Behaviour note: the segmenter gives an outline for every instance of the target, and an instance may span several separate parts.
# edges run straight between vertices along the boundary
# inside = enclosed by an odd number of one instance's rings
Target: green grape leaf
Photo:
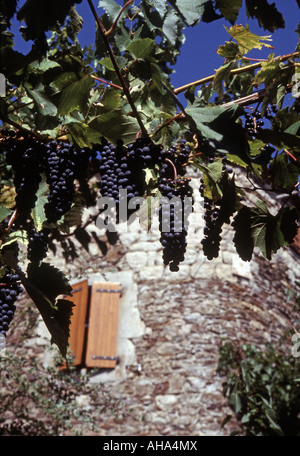
[[[5,207],[9,209],[13,208],[15,205],[15,201],[16,193],[15,188],[7,185],[3,185],[0,190],[0,205]]]
[[[89,127],[97,132],[106,138],[109,142],[115,143],[117,139],[123,138],[124,144],[128,144],[135,141],[137,132],[139,131],[139,126],[137,120],[132,117],[127,116],[121,111],[123,110],[115,109],[113,111],[100,115],[89,124]]]
[[[108,57],[104,57],[99,63],[105,67],[107,69],[111,71],[115,71],[115,68],[113,64],[111,59]],[[117,56],[115,57],[119,68],[125,67],[127,63],[127,59],[123,56]]]
[[[86,74],[79,79],[68,86],[64,89],[62,93],[59,101],[58,112],[61,115],[66,115],[70,113],[75,110],[82,112],[87,105],[91,90],[95,83],[94,79],[90,75]]]
[[[235,246],[237,252],[243,261],[250,261],[252,257],[254,248],[254,242],[252,237],[251,228],[251,210],[249,207],[243,206],[238,212],[234,219],[232,223],[235,233],[233,238],[233,242]]]
[[[205,166],[195,162],[195,164],[203,173],[202,177],[204,182],[204,196],[215,201],[220,200],[223,195],[220,185],[219,186],[222,176],[222,162],[218,161]]]
[[[285,27],[285,22],[281,13],[276,9],[275,3],[269,4],[267,0],[246,0],[246,8],[248,17],[255,18],[257,19],[260,26],[269,31],[274,32],[276,29]]]
[[[101,142],[102,135],[97,131],[91,131],[88,125],[82,122],[82,123],[71,122],[66,124],[68,129],[68,135],[73,143],[77,144],[80,148],[89,147],[89,149],[92,145],[91,142],[97,143]],[[91,140],[94,139],[94,141]]]
[[[57,68],[61,68],[61,65],[53,60],[47,59],[49,58],[45,58],[41,61],[37,60],[33,62],[29,65],[29,68],[33,68],[34,69],[38,72],[40,73],[44,73],[50,69]]]
[[[297,125],[298,120],[300,126],[299,116],[296,110],[291,109],[288,107],[285,108],[281,109],[277,112],[275,117],[273,117],[272,121],[273,129],[276,130],[284,131],[287,133],[293,134],[297,135],[298,130]],[[288,131],[290,126],[292,131]],[[293,127],[291,125],[295,124]]]
[[[225,58],[227,59],[234,60],[240,57],[241,57],[241,51],[238,44],[232,41],[226,41],[224,45],[220,45],[217,50],[217,52],[220,56]]]
[[[64,299],[59,299],[59,295],[70,295],[72,288],[68,282],[64,274],[56,268],[43,262],[39,267],[31,263],[27,267],[27,279],[24,274],[21,280],[26,290],[38,309],[51,335],[51,342],[57,345],[62,355],[66,356],[68,344],[70,319],[72,312],[73,303]]]
[[[293,160],[290,160],[288,154],[281,152],[277,157],[271,160],[270,165],[270,171],[275,187],[291,190],[294,188],[298,181],[299,173],[299,168],[298,163]]]
[[[207,172],[211,180],[212,180],[215,182],[220,182],[222,175],[222,163],[219,161],[212,163],[207,166]]]
[[[28,243],[26,231],[24,230],[19,230],[11,232],[10,232],[4,239],[1,245],[0,249],[4,249],[3,248],[16,242],[19,242],[23,244],[27,244]]]
[[[281,65],[279,60],[274,60],[274,54],[271,54],[269,57],[267,62],[261,62],[261,68],[256,74],[254,78],[253,85],[258,86],[263,83],[266,83],[274,78],[278,73],[280,71]]]
[[[155,41],[149,38],[145,38],[143,39],[136,39],[130,43],[127,47],[127,50],[132,53],[135,58],[140,59],[148,59],[152,57],[152,60],[156,46],[155,45]]]
[[[25,84],[25,88],[30,97],[33,99],[38,113],[39,113],[44,116],[56,116],[57,114],[57,108],[55,104],[49,99],[45,92],[45,88],[43,84],[39,83],[34,89],[29,88],[29,84]]]
[[[176,6],[184,19],[186,24],[189,26],[193,26],[194,25],[198,22],[200,21],[201,17],[205,10],[205,5],[207,2],[207,0],[176,0]],[[173,0],[171,4],[175,3]]]
[[[268,48],[274,48],[269,44],[262,41],[271,41],[271,35],[265,36],[259,36],[250,32],[248,24],[245,28],[241,25],[234,25],[229,28],[225,27],[226,31],[229,33],[232,38],[236,40],[239,45],[243,50],[243,53],[247,53],[253,49],[260,49],[264,46]]]
[[[103,8],[106,12],[112,21],[114,21],[117,17],[121,10],[121,6],[118,4],[113,0],[100,0],[98,6],[99,8]],[[121,18],[126,16],[127,12],[127,8],[121,13]]]
[[[167,4],[165,0],[151,0],[151,5],[152,3],[154,7],[158,12],[161,18],[163,18],[164,17],[167,10]]]
[[[1,267],[0,265],[0,279],[6,274],[7,268],[5,267]]]
[[[284,130],[286,134],[287,133],[293,135],[298,135],[299,138],[300,136],[300,120],[296,122],[295,122],[288,127],[288,128]]]
[[[178,28],[180,23],[178,15],[176,14],[174,10],[170,10],[172,11],[169,11],[164,21],[163,26],[163,32],[169,41],[171,45],[171,46],[175,46],[178,36]],[[187,3],[189,2],[184,2]]]
[[[41,182],[40,182],[38,190],[36,194],[37,198],[35,205],[31,212],[35,228],[38,232],[42,230],[43,226],[43,224],[47,219],[45,214],[44,207],[48,200],[48,197],[49,191],[45,176],[44,176]]]
[[[297,209],[294,207],[285,207],[281,212],[279,221],[280,227],[280,229],[283,235],[285,245],[289,245],[293,243],[298,231],[297,221],[299,217],[298,216]]]
[[[214,88],[218,95],[220,99],[223,99],[223,81],[227,81],[230,75],[230,72],[234,65],[234,62],[230,61],[232,62],[228,62],[220,67],[216,72],[213,80],[213,84]]]
[[[57,93],[62,91],[65,88],[76,82],[78,79],[75,72],[64,72],[57,77],[50,85],[53,90]]]
[[[255,140],[249,141],[250,147],[250,153],[251,157],[255,157],[259,155],[261,153],[261,149],[263,148],[265,144],[263,141],[257,139],[253,139]]]
[[[207,154],[231,154],[232,156],[236,155],[246,163],[249,164],[251,163],[249,156],[249,145],[243,127],[235,121],[245,112],[241,106],[232,106],[228,108],[218,107],[205,107],[199,106],[199,100],[196,100],[194,104],[189,106],[185,111],[187,115],[191,117],[200,133],[208,140],[207,146],[205,146]]]
[[[220,204],[219,215],[218,219],[222,226],[224,223],[229,224],[231,216],[233,215],[237,208],[237,203],[238,203],[235,183],[234,181],[234,177],[230,178],[226,172],[222,176],[220,183],[220,186],[222,190],[222,197],[219,203]]]
[[[12,211],[6,207],[0,206],[0,222],[1,222],[12,213]]]
[[[276,253],[282,246],[290,244],[297,232],[297,224],[296,226],[297,214],[295,208],[287,208],[274,216],[269,211],[266,203],[258,199],[255,207],[249,207],[243,206],[236,215],[232,223],[235,233],[233,240],[236,248],[237,252],[244,261],[250,261],[252,256],[254,247],[258,247],[266,259],[270,260],[273,253]]]
[[[64,273],[63,273],[58,269],[51,265],[46,263],[42,263],[39,267],[31,263],[28,266],[27,271],[28,279],[38,287],[48,298],[51,303],[51,305],[55,307],[55,301],[58,295],[63,294],[67,295],[71,293],[72,289]]]
[[[35,41],[35,46],[41,51],[45,51],[46,41],[45,32],[55,25],[59,22],[62,24],[69,13],[70,8],[75,1],[67,1],[53,0],[50,2],[42,2],[39,0],[26,0],[18,10],[17,15],[17,19],[20,21],[24,21],[26,25],[22,31],[23,36],[27,41],[31,40]]]
[[[234,24],[239,14],[239,12],[243,2],[243,0],[231,0],[229,3],[228,0],[216,0],[215,5],[217,9],[219,9],[223,17],[227,20],[232,24]]]
[[[119,50],[119,52],[123,52],[126,51],[127,47],[132,41],[131,36],[130,38],[129,32],[123,24],[119,22],[118,33],[115,37],[115,43]],[[105,55],[106,48],[102,49],[103,47],[103,40],[99,35],[101,34],[97,33],[96,35],[97,39],[96,44],[98,52],[100,51],[99,55]],[[137,39],[140,32],[141,32],[142,28],[142,27],[136,31],[135,38]]]
[[[64,216],[62,220],[58,225],[59,230],[64,233],[69,234],[70,232],[70,228],[76,226],[81,225],[83,210],[84,212],[84,205],[77,203],[72,206],[72,207]]]
[[[163,80],[163,75],[158,65],[151,63],[151,83],[150,90],[154,89],[153,88],[153,87],[159,91],[159,96],[167,94],[166,93],[165,86]],[[153,99],[154,97],[154,96],[152,92],[151,93]]]
[[[100,110],[104,112],[109,112],[120,107],[121,94],[119,93],[115,90],[110,89],[106,89],[102,97],[101,98],[101,102],[103,106]]]
[[[300,136],[296,136],[296,135],[285,132],[280,132],[264,128],[257,133],[256,137],[261,140],[265,143],[271,144],[275,146],[279,149],[287,149],[292,152],[299,153],[300,151]]]
[[[265,94],[261,108],[262,116],[266,110],[269,103],[275,103],[279,106],[281,106],[285,95],[286,95],[286,89],[287,85],[291,82],[294,72],[293,66],[281,66],[276,72],[275,70],[265,83]]]

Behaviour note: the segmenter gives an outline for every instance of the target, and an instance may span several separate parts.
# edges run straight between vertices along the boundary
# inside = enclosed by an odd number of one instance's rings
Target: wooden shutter
[[[87,341],[86,359],[85,363],[87,367],[114,368],[117,362],[117,339],[118,327],[119,305],[120,292],[120,283],[96,282],[92,285],[89,318]]]
[[[73,315],[71,316],[70,335],[69,342],[70,350],[74,356],[74,365],[78,365],[82,364],[83,360],[83,355],[85,342],[86,326],[87,319],[88,301],[88,283],[87,279],[72,285],[72,297],[67,297],[68,300],[72,301],[75,305],[72,309]]]

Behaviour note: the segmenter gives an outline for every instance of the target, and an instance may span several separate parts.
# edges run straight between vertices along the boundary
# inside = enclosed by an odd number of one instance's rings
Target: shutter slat
[[[118,320],[119,312],[119,300],[121,292],[119,283],[95,282],[92,286],[89,319],[87,341],[86,359],[85,363],[87,367],[114,368],[117,362],[117,357],[116,353],[117,347]]]

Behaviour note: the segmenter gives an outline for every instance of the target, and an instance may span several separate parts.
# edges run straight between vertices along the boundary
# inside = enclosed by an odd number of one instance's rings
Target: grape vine
[[[245,26],[234,24],[239,14],[236,6],[217,7],[210,2],[191,2],[187,11],[180,2],[127,1],[121,6],[114,2],[101,2],[105,14],[99,15],[92,0],[86,0],[97,29],[94,47],[81,47],[78,32],[83,25],[76,14],[76,1],[71,1],[57,12],[47,1],[41,22],[41,8],[36,0],[27,0],[21,8],[4,0],[1,26],[3,73],[6,79],[6,96],[0,99],[0,169],[1,177],[0,200],[0,230],[1,304],[2,331],[7,332],[9,316],[14,315],[7,302],[18,296],[20,280],[43,313],[55,340],[62,340],[55,328],[70,317],[70,305],[60,312],[56,304],[57,296],[70,292],[67,278],[46,262],[48,249],[55,250],[55,240],[61,243],[67,257],[76,255],[72,235],[86,244],[90,238],[81,225],[83,207],[96,207],[99,198],[110,198],[116,209],[118,223],[123,222],[120,209],[122,204],[128,205],[132,198],[160,197],[158,214],[163,264],[174,274],[178,272],[186,254],[190,214],[195,206],[189,173],[198,171],[201,181],[198,186],[202,200],[205,226],[199,241],[208,260],[219,256],[224,224],[230,224],[235,232],[233,240],[237,253],[246,261],[250,261],[256,246],[268,260],[281,247],[291,244],[297,232],[300,217],[299,188],[299,96],[294,96],[297,88],[295,77],[299,64],[299,48],[284,56],[269,55],[268,59],[250,59],[246,53],[270,48],[268,37],[255,35]],[[176,88],[172,87],[172,71],[184,40],[184,27],[201,25],[201,21],[211,22],[220,16],[230,21],[231,26],[226,29],[230,39],[216,49],[219,57],[225,59],[215,73]],[[32,49],[26,56],[16,51],[9,30],[15,13],[18,20],[25,19],[24,38],[36,40]],[[280,195],[283,203],[275,215],[259,199],[253,207],[248,205],[247,194],[258,189]],[[283,25],[281,15],[273,5],[268,20],[257,11],[257,18],[262,26],[272,32]],[[23,272],[16,245],[26,243],[28,267]],[[239,186],[235,180],[243,174],[249,186]],[[182,92],[187,106],[177,98]],[[92,216],[88,223],[95,223],[98,214]],[[68,334],[65,324],[63,331],[67,342]],[[127,210],[127,221],[134,210]],[[293,97],[285,102],[287,95]]]
[[[17,273],[13,273],[12,271],[6,271],[4,275],[1,277],[0,292],[0,334],[3,334],[5,337],[8,330],[16,309],[15,303],[19,295],[23,290],[20,284],[20,279]]]

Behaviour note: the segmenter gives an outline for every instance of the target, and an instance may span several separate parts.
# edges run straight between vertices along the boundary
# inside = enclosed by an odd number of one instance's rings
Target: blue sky
[[[185,29],[186,40],[182,48],[181,54],[178,58],[177,63],[174,68],[175,72],[171,76],[171,81],[175,88],[185,84],[209,75],[214,74],[215,70],[222,65],[224,59],[216,53],[218,46],[228,40],[229,36],[223,25],[230,27],[231,23],[221,19],[208,24],[201,22],[194,27],[190,27]],[[277,30],[272,35],[273,40],[270,44],[274,45],[274,51],[263,47],[263,51],[255,50],[249,53],[247,57],[258,58],[265,58],[273,51],[276,56],[290,53],[294,51],[298,40],[298,36],[295,30],[300,19],[299,9],[296,0],[276,0],[276,5],[279,11],[282,12],[286,22],[286,28]],[[83,28],[79,35],[79,39],[82,45],[89,45],[94,42],[95,32],[95,24],[93,16],[86,0],[83,0],[81,4],[77,5],[77,10],[84,20]],[[255,20],[248,19],[245,12],[245,8],[243,7],[236,23],[244,25],[248,24],[252,32],[262,36],[272,34],[260,28]],[[31,47],[31,43],[25,43],[18,32],[17,24],[14,22],[12,32],[16,34],[15,41],[17,50],[21,52],[28,52]],[[92,0],[96,8],[98,4],[98,0]],[[23,4],[25,0],[19,0],[19,7]],[[103,12],[103,10],[98,9],[100,16]],[[117,3],[123,4],[124,3],[120,0]]]
[[[178,87],[192,81],[196,80],[214,73],[215,69],[221,66],[223,62],[223,58],[216,53],[218,46],[230,38],[224,27],[231,27],[229,22],[221,19],[208,24],[202,22],[194,27],[188,27],[183,31],[186,36],[186,40],[182,48],[181,54],[178,58],[175,68],[175,73],[171,75],[171,80],[174,87]],[[298,40],[298,36],[295,30],[300,19],[299,9],[296,0],[276,0],[276,5],[279,11],[282,12],[286,22],[286,29],[278,30],[272,34],[274,50],[275,55],[280,55],[287,54],[294,51]],[[82,0],[84,1],[76,7],[78,11],[85,21],[83,28],[79,35],[80,40],[85,44],[91,44],[94,39],[94,22],[93,17],[86,0]],[[255,20],[248,19],[245,12],[245,8],[243,7],[236,23],[244,25],[249,24],[250,30],[255,33],[261,36],[270,35],[271,33],[260,28]],[[249,57],[258,58],[266,58],[270,53],[271,49],[266,49],[261,51],[255,50],[248,54]],[[98,2],[94,0],[95,7]],[[117,2],[123,4],[122,0]]]

